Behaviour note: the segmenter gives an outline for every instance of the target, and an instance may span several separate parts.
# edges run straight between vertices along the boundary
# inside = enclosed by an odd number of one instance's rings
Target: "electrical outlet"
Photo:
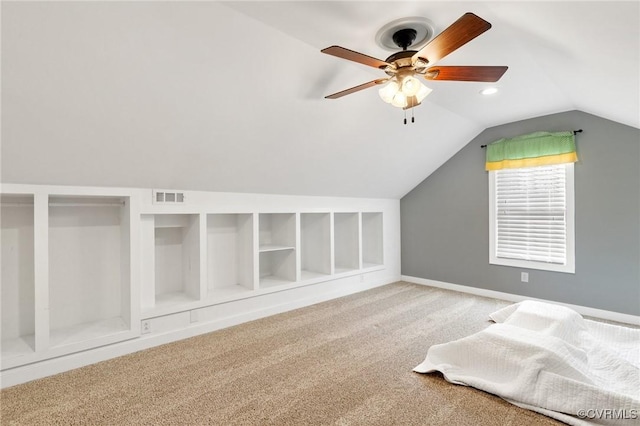
[[[141,329],[141,333],[143,334],[147,334],[151,332],[151,324],[149,320],[144,320],[146,321],[142,321]]]
[[[529,276],[528,272],[521,272],[521,282],[525,282],[525,283],[529,282]]]

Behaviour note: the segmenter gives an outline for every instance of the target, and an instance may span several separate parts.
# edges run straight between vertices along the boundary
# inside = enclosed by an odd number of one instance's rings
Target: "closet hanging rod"
[[[5,203],[1,203],[2,207],[23,207],[28,206],[33,207],[34,204],[31,202],[26,202],[22,203],[18,202],[3,202]]]
[[[120,203],[49,203],[49,207],[121,207],[126,206],[124,202]],[[4,207],[31,207],[35,206],[33,202],[26,202],[22,203],[16,202],[0,203]]]
[[[583,131],[583,129],[577,129],[579,130],[574,130],[573,133],[575,135],[578,133],[582,133]],[[482,148],[486,148],[487,146],[486,144],[484,145],[479,146]]]
[[[49,203],[49,207],[120,207],[125,206],[125,202],[113,203],[59,203],[53,202]]]

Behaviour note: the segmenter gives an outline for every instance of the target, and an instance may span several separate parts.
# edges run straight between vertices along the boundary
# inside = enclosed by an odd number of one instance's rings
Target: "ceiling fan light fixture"
[[[397,77],[392,79],[383,87],[379,90],[379,94],[383,101],[399,108],[406,108],[409,104],[409,100],[412,99],[411,107],[420,103],[431,93],[432,89],[428,88],[413,76],[410,75],[403,78],[401,83],[399,82]]]

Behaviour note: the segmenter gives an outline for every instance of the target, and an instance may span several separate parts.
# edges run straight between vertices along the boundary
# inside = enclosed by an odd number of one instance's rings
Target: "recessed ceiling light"
[[[490,88],[486,88],[480,91],[480,94],[485,95],[490,95],[494,94],[498,92],[498,89],[494,87],[488,87]]]

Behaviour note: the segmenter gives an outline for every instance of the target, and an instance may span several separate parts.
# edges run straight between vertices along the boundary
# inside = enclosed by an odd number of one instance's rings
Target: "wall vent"
[[[175,192],[171,191],[153,190],[153,204],[181,204],[185,202],[185,196],[184,192]]]

